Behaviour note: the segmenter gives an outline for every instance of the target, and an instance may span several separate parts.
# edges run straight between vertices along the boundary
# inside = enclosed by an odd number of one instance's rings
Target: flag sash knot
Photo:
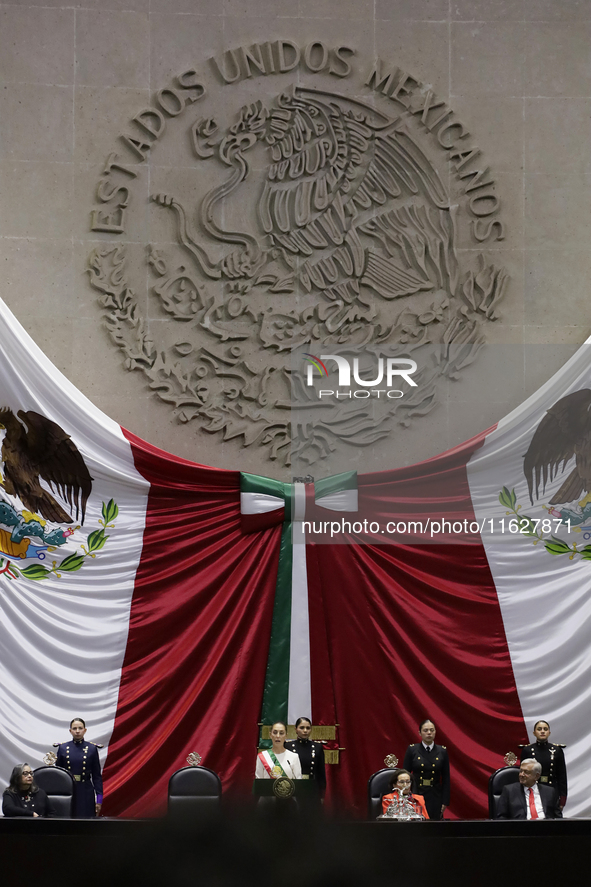
[[[305,520],[314,505],[327,511],[348,512],[358,512],[357,471],[349,471],[310,483],[285,483],[261,476],[244,473],[240,475],[241,516],[243,532],[252,532],[285,523]]]

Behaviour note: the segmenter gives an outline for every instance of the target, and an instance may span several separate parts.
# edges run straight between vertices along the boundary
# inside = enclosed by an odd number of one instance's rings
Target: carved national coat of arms
[[[126,355],[128,368],[142,368],[158,395],[173,405],[181,422],[197,421],[203,429],[266,447],[270,456],[288,464],[292,455],[310,463],[325,456],[339,439],[361,447],[391,433],[394,424],[428,412],[436,402],[437,379],[455,376],[472,361],[484,339],[481,322],[495,319],[495,310],[504,293],[507,275],[480,256],[474,269],[462,268],[457,247],[457,206],[452,204],[447,188],[404,117],[387,115],[365,102],[334,93],[297,86],[272,101],[247,104],[225,129],[212,118],[198,118],[188,130],[203,195],[197,198],[173,189],[151,194],[158,211],[166,215],[176,243],[148,250],[152,297],[170,322],[160,340],[139,309],[127,275],[125,247],[109,245],[96,248],[88,261],[92,285],[101,291],[110,332]],[[301,393],[290,360],[294,348],[317,353],[331,345],[369,350],[395,345],[397,355],[408,355],[427,345],[443,346],[436,361],[423,369],[416,391],[379,416],[360,415],[359,404],[335,403],[310,422],[297,406]]]

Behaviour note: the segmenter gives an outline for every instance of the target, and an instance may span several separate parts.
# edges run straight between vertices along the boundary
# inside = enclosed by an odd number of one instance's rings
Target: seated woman
[[[36,818],[55,815],[46,793],[35,784],[32,768],[27,762],[13,767],[8,788],[4,791],[2,809],[5,817],[29,817]]]
[[[427,820],[429,817],[425,805],[424,798],[419,795],[413,795],[411,792],[411,775],[406,769],[395,769],[390,780],[391,793],[385,794],[382,798],[382,814],[386,813],[390,804],[401,795],[411,803],[417,813],[421,815]]]
[[[272,749],[259,752],[257,758],[255,774],[255,779],[275,779],[281,776],[286,776],[291,779],[302,779],[302,774],[299,756],[295,753],[285,749],[284,744],[287,733],[286,725],[281,722],[276,722],[271,727],[270,736],[272,743]]]

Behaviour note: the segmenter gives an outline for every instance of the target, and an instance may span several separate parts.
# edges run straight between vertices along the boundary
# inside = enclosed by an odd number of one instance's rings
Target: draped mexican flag
[[[165,812],[167,780],[193,750],[220,775],[227,793],[250,790],[261,716],[266,703],[311,717],[315,724],[338,725],[341,762],[328,770],[333,804],[364,814],[366,780],[391,752],[401,759],[423,716],[433,718],[452,765],[452,816],[485,817],[487,778],[526,739],[535,719],[548,719],[554,741],[564,742],[571,788],[566,813],[588,815],[591,783],[584,757],[590,676],[591,606],[586,542],[586,488],[567,505],[555,499],[576,462],[563,427],[558,461],[545,430],[531,443],[547,411],[569,394],[591,387],[591,370],[585,348],[533,397],[493,429],[438,458],[404,469],[289,486],[261,480],[199,465],[160,452],[109,420],[51,365],[4,306],[0,308],[2,456],[0,498],[0,777],[7,781],[12,765],[25,759],[37,767],[54,742],[68,739],[67,724],[74,715],[86,718],[89,738],[104,745],[105,815],[147,816]],[[377,532],[345,528],[328,541],[313,525],[337,519],[375,522]],[[260,514],[240,493],[275,496],[259,526],[244,523]],[[47,518],[49,494],[70,517],[60,521]],[[433,522],[451,523],[450,532],[433,534]],[[529,452],[532,466],[528,483],[523,456]],[[585,424],[580,415],[570,437]]]

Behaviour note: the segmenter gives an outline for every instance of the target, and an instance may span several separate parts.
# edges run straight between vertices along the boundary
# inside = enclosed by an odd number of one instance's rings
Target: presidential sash
[[[282,776],[287,777],[287,775],[284,770],[273,751],[261,751],[258,756],[263,766],[271,779],[276,779]],[[270,757],[273,767],[269,762],[266,756]]]

